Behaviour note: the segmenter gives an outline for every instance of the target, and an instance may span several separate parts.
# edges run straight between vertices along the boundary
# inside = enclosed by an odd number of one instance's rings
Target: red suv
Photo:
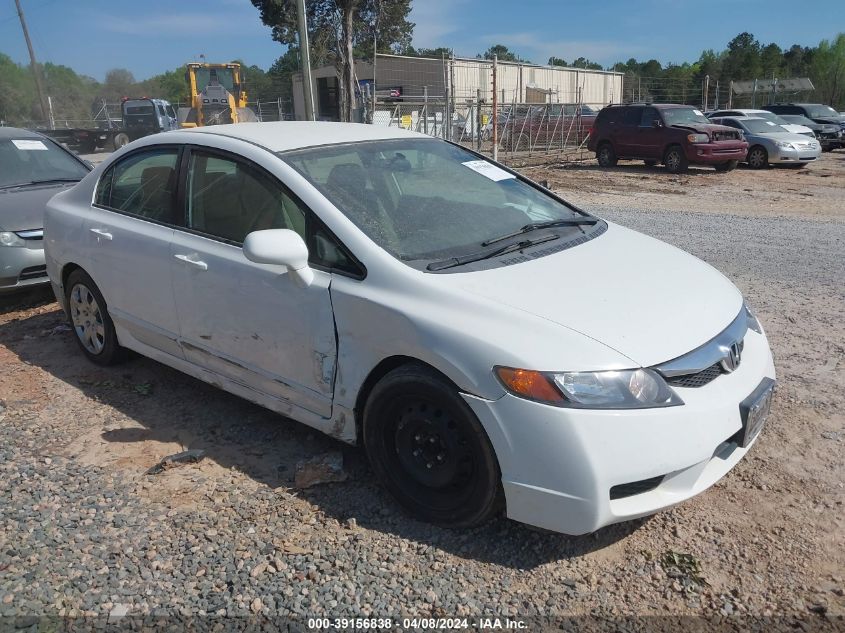
[[[739,162],[745,159],[748,147],[740,131],[729,127],[713,124],[698,110],[691,106],[666,104],[632,104],[628,105],[612,105],[604,108],[599,112],[589,138],[588,148],[595,153],[600,166],[607,167],[614,166],[619,158],[642,159],[648,165],[663,163],[670,173],[684,172],[690,164],[711,165],[718,171],[729,171],[735,168]]]

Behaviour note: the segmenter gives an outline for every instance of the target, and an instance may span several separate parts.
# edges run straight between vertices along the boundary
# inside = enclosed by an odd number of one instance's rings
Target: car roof
[[[292,150],[316,146],[342,144],[375,140],[398,139],[413,137],[431,139],[431,136],[406,130],[399,127],[351,123],[296,121],[284,121],[280,122],[254,122],[200,127],[171,133],[179,135],[210,134],[245,140],[275,152]]]
[[[7,127],[0,127],[0,139],[21,138],[43,138],[43,135],[33,131],[21,128]]]

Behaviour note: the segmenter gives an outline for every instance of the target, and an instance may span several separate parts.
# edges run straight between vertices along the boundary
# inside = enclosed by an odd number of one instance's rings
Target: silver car
[[[43,135],[18,128],[0,127],[0,293],[6,293],[49,282],[46,271],[43,247],[43,215],[47,201],[58,192],[72,186],[86,175],[90,168],[84,161]]]
[[[781,126],[760,117],[734,116],[736,117],[714,117],[710,121],[723,125],[740,129],[750,146],[745,160],[752,169],[761,169],[773,164],[784,164],[802,166],[819,158],[822,150],[820,142],[800,134],[791,133]]]

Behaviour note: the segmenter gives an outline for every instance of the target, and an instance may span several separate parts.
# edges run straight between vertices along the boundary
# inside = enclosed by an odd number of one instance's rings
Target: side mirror
[[[654,119],[652,122],[652,127],[657,128],[661,128],[662,126],[662,122],[659,120],[661,119]]]
[[[287,229],[269,229],[251,232],[247,235],[243,244],[243,253],[246,258],[255,263],[284,266],[300,287],[308,287],[313,282],[314,274],[308,263],[308,249],[302,237],[294,231]]]

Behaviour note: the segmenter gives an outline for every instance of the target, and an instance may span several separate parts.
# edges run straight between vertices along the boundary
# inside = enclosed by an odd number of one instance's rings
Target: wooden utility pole
[[[492,154],[493,160],[498,160],[498,107],[497,84],[497,55],[493,55],[492,74],[493,72],[492,81]]]
[[[305,7],[305,0],[297,0],[297,5],[301,67],[303,79],[303,87],[306,115],[306,120],[311,121],[315,120],[313,88],[310,61],[310,54],[308,37],[307,22]]]
[[[46,97],[41,80],[40,72],[37,63],[25,20],[23,11],[19,0],[15,0],[17,10],[30,57],[31,67],[37,89],[42,115],[42,120],[49,121],[49,110]]]

